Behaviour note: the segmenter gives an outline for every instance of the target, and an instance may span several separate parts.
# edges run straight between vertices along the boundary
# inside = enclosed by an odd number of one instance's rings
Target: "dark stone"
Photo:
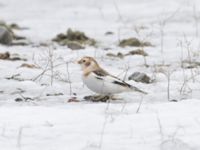
[[[0,44],[10,45],[12,43],[13,37],[12,33],[5,27],[0,26]]]
[[[111,31],[108,31],[104,34],[107,35],[112,35],[115,34]]]
[[[24,100],[21,98],[16,98],[15,100],[16,102],[20,102]]]
[[[173,99],[168,101],[172,102],[178,102],[178,100],[176,99]]]
[[[149,76],[144,73],[136,72],[134,73],[128,77],[128,80],[133,80],[137,82],[147,83],[151,83],[152,81]]]
[[[16,98],[15,100],[16,102],[20,102],[24,101],[24,102],[28,101],[32,101],[35,100],[29,97],[23,97],[21,98]]]

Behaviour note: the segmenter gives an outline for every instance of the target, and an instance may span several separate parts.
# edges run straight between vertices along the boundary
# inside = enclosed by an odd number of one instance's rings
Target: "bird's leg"
[[[85,96],[84,99],[87,100],[95,102],[105,102],[109,100],[111,98],[107,95],[91,95],[89,96]]]

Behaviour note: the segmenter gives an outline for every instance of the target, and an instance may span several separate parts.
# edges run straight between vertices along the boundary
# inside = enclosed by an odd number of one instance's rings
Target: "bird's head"
[[[98,67],[99,69],[99,66],[95,59],[91,57],[86,56],[82,58],[76,63],[80,64],[81,67],[83,71],[85,70],[89,71],[93,71],[97,69]]]

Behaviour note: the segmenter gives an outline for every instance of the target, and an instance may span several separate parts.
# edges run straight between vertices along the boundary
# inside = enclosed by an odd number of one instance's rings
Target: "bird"
[[[112,75],[102,68],[94,58],[89,56],[85,56],[76,62],[80,65],[83,72],[82,77],[83,83],[92,91],[101,95],[112,95],[124,92],[129,92],[134,91],[139,92],[143,94],[147,94],[147,92],[143,91],[136,87],[129,84],[124,81],[113,75]]]

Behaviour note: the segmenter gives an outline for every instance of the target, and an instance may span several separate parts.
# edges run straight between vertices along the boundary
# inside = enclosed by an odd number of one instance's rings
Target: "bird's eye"
[[[83,60],[82,63],[83,61],[83,63],[87,61]]]

